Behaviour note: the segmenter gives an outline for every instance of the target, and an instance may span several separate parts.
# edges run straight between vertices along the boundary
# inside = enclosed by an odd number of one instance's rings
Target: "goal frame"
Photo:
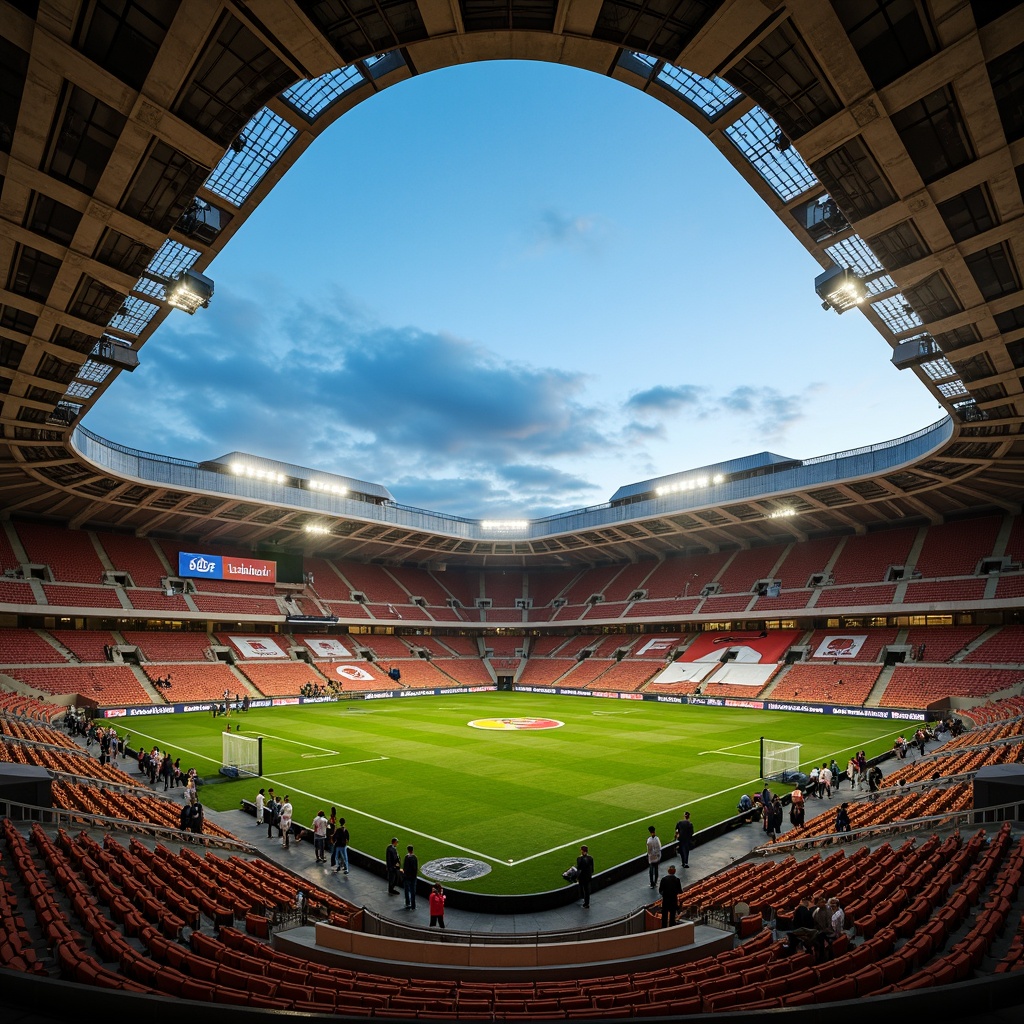
[[[250,736],[239,733],[225,731],[222,735],[222,762],[220,770],[222,774],[238,777],[258,777],[263,775],[262,736]]]
[[[800,771],[801,743],[771,739],[761,736],[759,762],[761,779],[768,781],[790,781],[786,774]]]

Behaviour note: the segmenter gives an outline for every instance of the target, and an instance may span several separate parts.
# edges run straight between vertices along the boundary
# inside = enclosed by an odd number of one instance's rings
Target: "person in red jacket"
[[[445,929],[444,915],[444,910],[446,898],[441,883],[436,882],[429,896],[430,927],[438,926],[442,929]]]

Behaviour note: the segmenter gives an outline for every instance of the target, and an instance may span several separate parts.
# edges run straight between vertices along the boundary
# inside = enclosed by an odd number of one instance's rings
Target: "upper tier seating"
[[[781,581],[783,591],[803,589],[807,587],[812,576],[824,574],[838,543],[835,537],[815,538],[808,541],[791,545],[788,549],[782,562],[776,570],[776,575]]]
[[[116,589],[110,586],[78,586],[46,583],[42,586],[48,605],[72,608],[99,608],[122,609],[122,605]]]
[[[669,559],[659,563],[654,570],[644,581],[644,587],[648,592],[648,601],[675,599],[685,596],[696,597],[705,585],[714,581],[732,554],[728,552],[716,552],[708,554]]]
[[[819,593],[815,608],[834,608],[847,607],[851,608],[870,607],[885,607],[893,604],[895,600],[896,584],[860,586],[832,586],[822,589]]]
[[[912,545],[917,535],[917,528],[902,528],[864,535],[847,537],[832,571],[833,580],[838,585],[883,582],[889,566],[906,566]]]
[[[129,589],[124,591],[133,609],[150,612],[155,612],[176,617],[178,613],[183,613],[191,610],[183,595],[179,593],[167,594],[162,590],[144,589]]]
[[[532,616],[538,619],[546,617],[541,614],[542,610],[549,609],[555,598],[561,595],[570,584],[577,574],[576,570],[545,570],[531,571],[528,576],[529,594],[533,602]]]
[[[992,516],[962,521],[944,523],[930,526],[926,531],[923,545],[916,559],[915,570],[925,578],[973,575],[980,561],[993,553],[997,535],[1002,524],[1001,517]]]
[[[350,592],[362,592],[369,604],[403,606],[403,610],[412,608],[410,601],[410,596],[383,566],[350,562],[336,563],[337,569],[348,583]]]
[[[268,616],[283,617],[276,600],[270,597],[216,596],[208,594],[197,593],[191,596],[195,606],[201,612],[219,616],[248,618],[255,616]],[[242,586],[240,583],[233,586]]]
[[[178,568],[176,561],[169,570],[159,556],[157,549],[149,539],[136,537],[130,535],[109,533],[98,533],[97,538],[115,570],[128,572],[135,587],[160,588],[162,580],[168,576],[177,576]]]
[[[635,591],[644,589],[644,581],[655,567],[656,563],[649,561],[634,563],[627,563],[606,586],[603,591],[605,604],[620,603],[626,603]]]
[[[11,571],[20,571],[21,563],[13,548],[9,537],[6,528],[0,527],[0,572]]]
[[[737,551],[719,576],[718,581],[721,594],[743,594],[750,595],[753,585],[759,580],[768,578],[785,550],[785,546],[777,544]]]
[[[50,566],[55,580],[63,582],[94,584],[101,583],[104,567],[88,533],[35,522],[19,522],[14,524],[18,536],[24,547],[30,563]]]
[[[516,601],[524,598],[525,574],[521,572],[509,571],[507,572],[493,572],[485,574],[484,579],[485,591],[483,596],[491,600],[493,609],[503,609],[507,611],[515,609]]]

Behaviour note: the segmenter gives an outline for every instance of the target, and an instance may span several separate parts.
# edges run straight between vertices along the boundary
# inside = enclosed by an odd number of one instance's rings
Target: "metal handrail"
[[[952,810],[929,816],[868,826],[841,833],[830,833],[761,845],[751,850],[749,856],[763,856],[807,850],[839,843],[852,843],[863,840],[883,838],[908,832],[936,829],[958,828],[1009,821],[1024,822],[1024,801],[988,807]]]
[[[641,906],[616,919],[595,925],[557,931],[510,933],[449,928],[442,930],[414,926],[394,921],[366,908],[362,908],[363,929],[366,933],[396,938],[437,941],[468,945],[541,945],[576,942],[638,934],[646,930],[646,906]]]
[[[256,847],[241,840],[203,833],[197,834],[183,831],[179,829],[147,822],[139,822],[121,818],[114,818],[79,810],[50,807],[42,807],[5,800],[0,797],[0,818],[5,817],[22,822],[37,822],[46,826],[100,828],[116,831],[129,831],[133,834],[170,842],[195,844],[206,847],[255,854],[260,852]]]

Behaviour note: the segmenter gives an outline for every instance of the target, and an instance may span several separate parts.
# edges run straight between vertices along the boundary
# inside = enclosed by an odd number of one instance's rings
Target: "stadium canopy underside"
[[[1024,484],[1024,299],[1020,270],[1024,253],[1024,7],[1005,0],[382,0],[0,0],[0,459],[3,514],[240,545],[276,544],[354,559],[461,564],[582,565],[967,516],[992,509],[1018,513]],[[309,492],[299,471],[288,484],[230,477],[209,467],[131,452],[87,433],[78,423],[168,315],[165,288],[183,271],[201,273],[315,138],[360,101],[416,75],[448,66],[490,59],[532,59],[566,64],[609,76],[665,103],[700,129],[822,266],[850,270],[868,291],[857,315],[867,316],[879,333],[878,358],[916,375],[948,415],[919,434],[856,453],[792,465],[741,459],[726,483],[694,492],[630,485],[609,503],[493,536],[471,521],[401,507],[371,484],[356,498]],[[304,527],[327,520],[332,535],[309,540]]]

